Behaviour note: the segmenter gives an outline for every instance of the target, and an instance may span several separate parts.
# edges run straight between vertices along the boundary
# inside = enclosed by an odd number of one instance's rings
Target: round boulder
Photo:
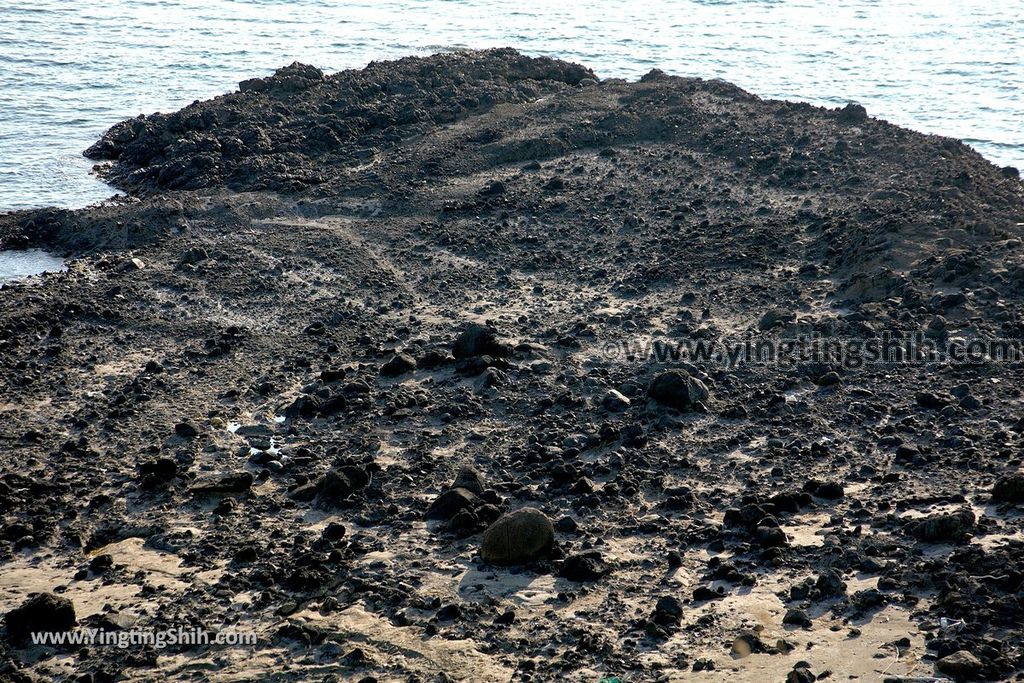
[[[481,548],[481,555],[486,563],[504,565],[524,564],[547,555],[554,545],[554,532],[552,523],[546,515],[536,508],[529,507],[520,509],[504,515],[494,522],[484,533]]]

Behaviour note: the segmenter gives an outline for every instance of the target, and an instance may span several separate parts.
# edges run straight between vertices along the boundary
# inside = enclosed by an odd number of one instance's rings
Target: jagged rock
[[[583,553],[579,553],[568,556],[564,561],[559,575],[572,581],[581,582],[591,582],[596,581],[608,574],[611,570],[599,551],[590,551]]]
[[[941,673],[953,676],[959,679],[970,679],[977,678],[983,670],[984,666],[982,662],[973,654],[966,650],[960,650],[938,660],[936,667]]]
[[[699,380],[690,376],[687,372],[678,369],[664,372],[653,379],[648,389],[648,395],[658,403],[682,410],[692,409],[706,402],[710,398],[710,393],[706,386]]]
[[[498,341],[497,332],[493,328],[473,323],[458,336],[453,344],[452,353],[455,359],[464,359],[482,356],[502,357],[510,355],[511,351],[510,347]]]
[[[464,488],[453,488],[443,493],[432,502],[425,514],[426,519],[445,521],[451,520],[461,511],[465,509],[473,509],[480,501],[474,493]]]

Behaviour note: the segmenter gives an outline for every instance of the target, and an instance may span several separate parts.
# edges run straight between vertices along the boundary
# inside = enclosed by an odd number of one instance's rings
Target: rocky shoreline
[[[1015,168],[996,168],[959,141],[916,133],[872,118],[857,104],[833,110],[758,98],[727,83],[651,73],[636,83],[600,78],[584,66],[491,50],[402,59],[331,75],[298,63],[172,114],[142,116],[116,125],[86,152],[125,197],[88,209],[23,211],[0,216],[0,248],[50,248],[70,256],[68,271],[0,288],[0,344],[4,458],[0,465],[0,680],[252,679],[376,681],[719,680],[1007,680],[1023,670],[1024,576],[1021,361],[822,361],[725,363],[713,358],[667,359],[633,352],[653,337],[668,342],[823,338],[853,347],[889,333],[916,335],[940,346],[962,337],[1024,344],[1024,187]],[[31,645],[28,631],[173,629],[183,627],[253,632],[257,643],[129,647]]]

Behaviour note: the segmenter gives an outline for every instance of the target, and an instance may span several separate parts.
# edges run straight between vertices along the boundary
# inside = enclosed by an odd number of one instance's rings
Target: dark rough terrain
[[[920,134],[871,118],[856,104],[835,110],[761,99],[729,84],[652,72],[638,83],[600,79],[583,66],[496,50],[404,59],[328,76],[299,63],[173,114],[137,117],[114,127],[86,153],[127,197],[80,211],[42,210],[0,215],[0,244],[10,248],[46,247],[69,255],[68,270],[0,288],[0,611],[9,615],[0,640],[0,680],[343,680],[348,681],[749,680],[1010,679],[1024,668],[1024,421],[1021,361],[727,363],[629,354],[645,341],[773,339],[812,335],[852,344],[897,332],[1024,344],[1024,188],[1015,169],[999,169],[957,140]],[[156,629],[198,626],[256,631],[259,644],[127,648],[30,645],[24,615],[36,625]]]

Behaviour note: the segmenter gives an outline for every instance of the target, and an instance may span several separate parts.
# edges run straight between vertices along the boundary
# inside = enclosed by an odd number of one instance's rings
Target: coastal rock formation
[[[717,676],[742,681],[952,676],[1005,681],[1020,672],[1024,642],[1021,394],[1024,350],[1024,189],[1018,176],[992,165],[960,141],[894,127],[857,104],[831,109],[759,98],[725,82],[652,72],[638,82],[601,78],[583,66],[500,49],[410,58],[331,75],[301,63],[244,82],[235,93],[117,124],[88,152],[126,197],[83,210],[22,211],[0,216],[0,246],[45,247],[68,256],[66,271],[0,288],[0,611],[7,615],[44,592],[57,627],[120,629],[232,628],[259,636],[254,645],[131,650],[94,646],[47,656],[19,641],[19,621],[5,621],[0,678],[49,680],[251,679],[286,674],[298,680],[651,680]]]

